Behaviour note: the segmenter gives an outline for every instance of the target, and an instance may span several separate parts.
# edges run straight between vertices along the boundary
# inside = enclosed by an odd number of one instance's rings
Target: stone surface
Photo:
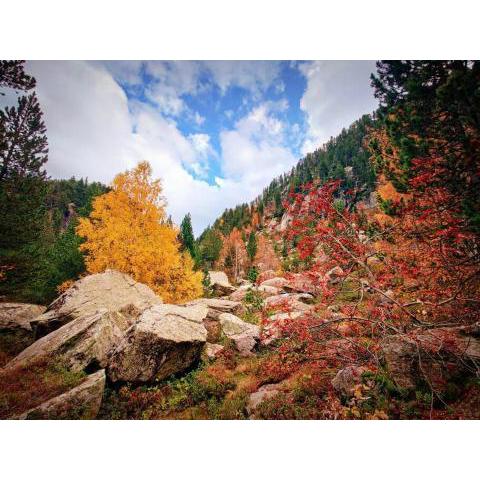
[[[257,278],[257,284],[261,285],[264,281],[277,277],[277,275],[275,271],[273,270],[266,270],[262,272],[261,271]]]
[[[214,294],[218,296],[225,296],[229,295],[235,291],[235,287],[232,286],[229,281],[227,276],[224,272],[220,271],[209,271],[210,283]]]
[[[413,389],[421,381],[427,381],[435,390],[440,391],[444,390],[448,383],[463,375],[470,375],[477,370],[480,359],[480,338],[468,334],[465,328],[441,328],[431,329],[417,335],[414,339],[401,335],[394,335],[387,337],[382,341],[381,346],[389,374],[399,387],[405,389]]]
[[[20,303],[0,303],[0,331],[21,329],[23,330],[32,331],[30,321],[34,319],[45,311],[46,307],[40,305]]]
[[[273,286],[263,285],[260,286],[255,289],[260,293],[262,297],[266,298],[277,295],[281,293],[281,289]]]
[[[205,353],[208,359],[215,359],[217,356],[219,354],[226,348],[222,345],[210,343],[206,343],[205,348]]]
[[[35,419],[55,420],[78,419],[94,419],[97,417],[102,401],[105,385],[105,370],[100,370],[89,376],[79,385],[63,394],[53,398],[34,408],[20,415],[15,418],[28,420]]]
[[[44,312],[46,307],[38,305],[21,303],[0,303],[0,349],[12,356],[17,354],[30,345],[35,341],[34,333],[29,322]]]
[[[250,395],[247,406],[247,411],[251,416],[260,404],[264,401],[274,397],[280,392],[279,384],[266,384],[261,387],[255,392]]]
[[[199,360],[203,348],[207,339],[207,332],[203,323],[208,311],[204,305],[202,309],[190,306],[158,305],[143,312],[138,321],[127,333],[122,341],[111,353],[107,369],[107,375],[112,382],[124,381],[141,383],[164,379],[172,375],[186,370]]]
[[[154,305],[163,303],[161,299],[147,286],[137,282],[127,275],[114,270],[107,270],[102,273],[90,275],[81,279],[76,282],[50,305],[45,313],[39,316],[31,323],[36,333],[37,338],[45,335],[67,323],[77,318],[92,314],[102,309],[106,309],[111,312],[119,311],[130,305],[134,305],[137,309],[142,310]]]
[[[24,363],[28,364],[30,362],[46,356],[50,357],[54,355],[60,356],[67,365],[74,370],[80,370],[97,366],[105,367],[107,363],[107,357],[110,350],[121,341],[125,333],[135,322],[140,312],[135,308],[130,306],[121,311],[111,312],[105,309],[96,313],[85,315],[64,325],[58,329],[41,338],[24,350],[7,364],[5,368],[12,368]]]
[[[307,304],[306,302],[310,302],[314,299],[311,295],[305,294],[281,294],[279,295],[271,296],[265,299],[264,304],[265,308],[274,309],[278,309],[289,306],[287,307],[292,311],[301,311],[305,312],[312,309],[312,305]]]
[[[209,316],[218,316],[217,313],[227,313],[240,314],[243,312],[244,308],[240,301],[235,301],[227,299],[213,298],[201,298],[187,303],[186,302],[185,306],[203,305],[207,307],[209,312]]]
[[[352,396],[355,386],[362,383],[362,374],[368,370],[365,367],[352,365],[354,366],[348,366],[340,370],[332,380],[332,385],[337,392],[345,397]]]
[[[289,283],[288,280],[282,277],[273,277],[275,278],[271,278],[264,281],[260,284],[260,287],[267,286],[271,287],[275,287],[279,289],[283,289],[283,287]]]
[[[302,293],[307,293],[315,296],[318,292],[314,282],[317,280],[310,275],[300,273],[294,274],[288,274],[288,282],[283,288],[287,291]]]
[[[233,341],[240,354],[246,356],[251,355],[251,353],[255,347],[260,337],[260,330],[258,326],[245,322],[236,316],[228,313],[224,313],[219,316],[220,321],[224,335]]]

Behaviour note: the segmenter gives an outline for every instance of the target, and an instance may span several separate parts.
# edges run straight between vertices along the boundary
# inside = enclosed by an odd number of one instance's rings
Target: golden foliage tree
[[[88,218],[81,219],[76,232],[86,240],[80,247],[86,254],[86,265],[89,273],[99,273],[109,268],[118,270],[132,276],[135,280],[148,285],[167,302],[181,302],[200,296],[202,291],[201,272],[193,272],[193,262],[188,252],[181,253],[177,239],[177,231],[166,222],[165,203],[161,194],[162,189],[160,180],[151,180],[151,168],[148,162],[141,162],[136,168],[117,175],[114,180],[111,191],[96,198],[93,203],[93,210]]]

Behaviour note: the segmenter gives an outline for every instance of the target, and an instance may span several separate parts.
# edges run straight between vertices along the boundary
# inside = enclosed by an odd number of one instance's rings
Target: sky
[[[82,177],[109,183],[117,173],[133,167],[141,160],[150,161],[154,177],[161,178],[168,211],[178,225],[186,213],[191,212],[194,231],[197,236],[227,208],[253,200],[273,178],[289,170],[307,153],[312,151],[364,114],[372,112],[377,106],[368,76],[375,71],[375,61],[77,61],[30,61],[25,69],[37,79],[36,89],[44,114],[50,149],[46,172],[53,178]]]

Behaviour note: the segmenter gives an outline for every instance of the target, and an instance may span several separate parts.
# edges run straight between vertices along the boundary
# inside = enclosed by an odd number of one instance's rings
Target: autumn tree
[[[180,253],[177,237],[178,232],[166,223],[165,203],[161,194],[162,190],[160,180],[151,180],[151,166],[146,162],[141,162],[137,167],[116,176],[110,192],[95,198],[90,216],[80,220],[77,232],[85,240],[80,249],[86,253],[86,266],[89,273],[97,273],[109,268],[118,270],[132,276],[135,280],[148,285],[167,302],[179,302],[194,298],[202,293],[202,272],[193,272],[193,262],[189,254]]]

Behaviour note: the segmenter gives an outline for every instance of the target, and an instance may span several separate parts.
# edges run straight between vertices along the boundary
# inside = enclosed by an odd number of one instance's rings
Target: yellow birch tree
[[[129,275],[137,281],[148,285],[167,302],[182,302],[200,296],[202,291],[202,273],[193,271],[193,262],[188,252],[181,253],[177,239],[177,231],[165,221],[165,203],[160,180],[151,180],[151,168],[148,162],[141,162],[136,168],[117,175],[114,180],[111,191],[95,198],[92,211],[89,217],[80,219],[76,232],[85,239],[80,248],[86,255],[86,265],[88,273],[98,273],[108,269],[114,269]]]

